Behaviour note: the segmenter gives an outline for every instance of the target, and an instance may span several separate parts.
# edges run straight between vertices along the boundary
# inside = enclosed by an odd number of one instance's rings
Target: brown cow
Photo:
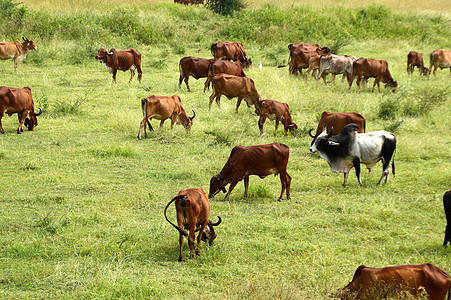
[[[217,60],[215,59],[207,59],[195,57],[185,57],[180,60],[179,65],[180,78],[179,79],[179,87],[180,89],[183,79],[187,87],[188,91],[191,91],[188,84],[189,76],[193,76],[196,80],[200,78],[204,78],[208,76],[209,64]]]
[[[263,126],[267,118],[271,120],[275,120],[275,130],[274,135],[276,134],[279,124],[279,120],[284,126],[284,131],[286,136],[289,129],[291,133],[294,137],[297,126],[292,120],[288,104],[280,102],[273,100],[262,100],[260,103],[260,118],[258,122],[259,127],[261,136],[263,133]]]
[[[385,299],[391,296],[399,295],[404,292],[416,296],[426,291],[429,300],[445,300],[446,294],[451,292],[449,276],[445,271],[431,264],[421,264],[419,265],[409,265],[391,266],[383,268],[373,268],[362,265],[358,267],[351,282],[345,287],[336,292],[335,297],[341,299]]]
[[[211,246],[217,235],[213,226],[217,226],[221,223],[221,219],[218,215],[218,222],[214,223],[209,219],[210,207],[210,203],[203,187],[195,189],[196,188],[181,190],[178,195],[171,200],[167,205],[164,212],[165,217],[168,222],[178,230],[180,234],[179,238],[180,250],[178,261],[183,261],[182,251],[183,241],[183,236],[187,236],[189,245],[191,258],[195,257],[193,252],[195,236],[195,232],[199,231],[197,238],[197,246],[195,250],[196,255],[200,255],[199,250],[201,240],[204,241],[208,240]],[[175,202],[178,226],[171,222],[168,218],[166,214],[167,209],[174,200]],[[185,231],[185,230],[189,230],[189,234]]]
[[[323,111],[322,115],[317,127],[316,133],[313,137],[312,133],[313,129],[309,129],[309,134],[313,139],[311,144],[312,146],[317,136],[321,134],[324,128],[324,125],[326,125],[327,132],[330,132],[333,126],[333,131],[336,135],[340,134],[343,128],[348,124],[355,123],[359,128],[358,132],[361,133],[365,132],[366,128],[366,119],[360,114],[353,112],[337,112],[333,113],[331,112]]]
[[[152,95],[142,99],[141,103],[143,115],[144,117],[140,124],[138,139],[141,139],[141,132],[144,127],[145,138],[147,138],[146,123],[147,123],[151,132],[153,129],[149,121],[153,118],[160,120],[160,126],[158,132],[159,133],[165,120],[171,118],[171,134],[173,134],[173,129],[175,122],[182,125],[189,131],[193,123],[193,120],[196,114],[193,109],[194,117],[189,117],[182,105],[180,97],[176,95],[170,97],[166,96],[161,96]]]
[[[451,244],[451,190],[445,193],[443,197],[443,201],[445,214],[447,222],[447,224],[445,230],[445,236],[443,246],[446,247],[448,242]]]
[[[288,50],[289,48],[290,52],[295,50],[303,48],[305,50],[314,50],[318,48],[321,48],[321,46],[317,44],[311,44],[300,42],[296,42],[288,45]]]
[[[429,69],[425,67],[424,66],[422,54],[414,51],[410,51],[407,56],[407,71],[408,75],[414,74],[413,73],[415,65],[417,67],[418,67],[420,74],[424,75],[425,76],[429,75]]]
[[[204,93],[207,88],[209,89],[210,83],[213,76],[217,74],[226,74],[233,75],[241,77],[245,77],[246,76],[244,72],[243,66],[241,62],[234,62],[221,60],[217,60],[209,64],[208,70],[208,74],[206,82],[205,81],[204,91]]]
[[[369,58],[360,58],[353,62],[353,74],[348,80],[350,89],[352,85],[353,80],[357,75],[357,80],[356,82],[360,91],[360,83],[362,78],[367,79],[373,77],[375,78],[372,90],[373,93],[376,85],[377,84],[380,93],[380,86],[379,82],[381,81],[385,83],[385,87],[394,87],[393,92],[395,92],[398,82],[393,79],[388,68],[388,63],[384,60],[377,60]]]
[[[240,61],[246,69],[251,66],[252,62],[251,58],[247,56],[243,46],[241,42],[222,41],[212,44],[211,48],[211,52],[214,58],[219,59],[231,60],[236,61]]]
[[[318,56],[324,55],[330,52],[330,48],[327,47],[317,48],[314,50],[308,50],[302,47],[294,50],[290,52],[290,56],[287,65],[281,65],[277,67],[281,68],[289,65],[289,73],[292,74],[297,75],[298,73],[302,74],[302,69],[309,68],[311,58]],[[313,71],[312,75],[316,78],[316,68],[312,67]]]
[[[15,72],[17,72],[17,64],[26,58],[29,51],[33,50],[37,50],[37,47],[33,40],[31,40],[27,37],[21,37],[25,41],[21,43],[20,41],[10,42],[0,42],[0,59],[3,60],[14,59],[14,64]]]
[[[4,131],[1,122],[1,120],[5,112],[10,116],[17,112],[19,121],[19,126],[16,133],[21,134],[23,131],[23,124],[28,127],[28,131],[32,131],[38,124],[36,117],[42,113],[42,109],[40,107],[38,113],[34,113],[34,102],[32,98],[31,89],[30,87],[18,88],[14,88],[2,86],[0,88],[0,131],[3,135]]]
[[[118,70],[126,71],[129,70],[131,71],[131,76],[129,82],[131,82],[135,74],[135,70],[139,71],[138,72],[138,77],[140,84],[142,80],[141,59],[141,55],[138,51],[134,49],[130,49],[118,51],[112,48],[108,53],[106,49],[100,48],[94,59],[98,59],[102,63],[104,63],[105,68],[111,73],[113,74],[113,82],[116,83],[116,75]]]
[[[220,98],[223,93],[229,100],[235,97],[239,97],[236,106],[236,113],[238,113],[238,109],[243,98],[245,100],[248,107],[254,104],[255,108],[255,112],[259,115],[259,108],[260,96],[257,90],[254,82],[252,78],[246,77],[241,77],[232,75],[224,74],[217,74],[212,77],[212,81],[213,91],[209,99],[209,106],[210,110],[214,98],[219,108],[220,106]]]
[[[433,51],[430,55],[430,65],[429,69],[431,73],[432,71],[432,67],[434,67],[433,73],[435,77],[437,68],[440,67],[440,69],[449,68],[450,68],[450,75],[451,73],[451,51],[440,49],[438,49]]]
[[[286,189],[287,199],[290,199],[290,191],[291,177],[286,170],[289,157],[289,149],[287,145],[278,143],[271,143],[273,144],[259,145],[246,147],[244,146],[235,146],[232,150],[228,160],[220,173],[212,177],[210,181],[210,186],[209,197],[212,198],[220,191],[226,192],[225,188],[230,182],[230,188],[226,195],[224,200],[228,200],[231,192],[239,181],[244,180],[244,184],[245,190],[244,197],[248,197],[249,175],[256,175],[263,178],[271,174],[278,175],[279,173],[282,186],[282,190],[278,200],[280,202]]]

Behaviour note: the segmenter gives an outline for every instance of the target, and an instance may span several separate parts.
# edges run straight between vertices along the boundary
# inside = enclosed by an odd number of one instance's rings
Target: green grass
[[[257,39],[244,45],[255,65],[245,73],[253,78],[263,99],[272,99],[288,103],[299,129],[296,137],[284,136],[281,129],[274,137],[274,123],[268,121],[260,138],[256,115],[243,104],[235,115],[235,101],[222,97],[221,110],[215,105],[208,111],[209,92],[203,93],[203,81],[190,78],[191,94],[184,85],[178,89],[178,61],[184,56],[210,57],[209,45],[222,35],[209,35],[196,43],[192,32],[175,44],[182,34],[179,30],[172,41],[149,45],[123,35],[104,39],[104,35],[90,44],[89,33],[79,39],[37,38],[38,51],[30,53],[14,73],[12,60],[0,63],[0,85],[19,87],[31,86],[35,103],[45,109],[34,131],[16,135],[17,117],[3,116],[2,123],[6,133],[0,137],[0,297],[8,299],[53,298],[139,298],[176,299],[188,298],[239,299],[321,299],[347,284],[359,264],[377,267],[401,264],[432,263],[451,273],[450,250],[442,248],[445,223],[442,198],[451,183],[449,70],[439,70],[436,77],[422,78],[416,73],[408,78],[406,71],[406,55],[413,48],[426,55],[438,47],[432,41],[440,40],[443,47],[449,44],[448,35],[437,34],[423,43],[416,36],[399,38],[353,38],[339,50],[341,54],[387,59],[392,76],[401,84],[396,94],[382,88],[382,92],[371,93],[371,85],[359,93],[355,84],[350,91],[338,82],[325,86],[310,79],[306,82],[289,76],[287,69],[276,68],[288,58],[287,44],[299,39],[293,37],[267,44]],[[244,187],[240,182],[226,202],[222,193],[211,200],[213,221],[218,214],[224,221],[217,229],[218,237],[213,246],[202,245],[201,256],[191,260],[185,238],[184,262],[178,263],[178,233],[163,219],[164,206],[182,189],[202,186],[208,191],[209,179],[221,170],[233,146],[262,144],[281,141],[290,147],[289,173],[292,177],[291,200],[276,201],[280,191],[279,177],[250,178],[249,199],[243,199]],[[316,125],[323,110],[359,112],[367,118],[367,131],[393,129],[397,137],[396,176],[390,176],[388,184],[376,185],[382,172],[380,164],[370,173],[362,172],[363,188],[359,186],[352,169],[346,190],[342,188],[343,175],[331,173],[327,162],[309,151],[308,130]],[[197,114],[190,134],[177,124],[172,137],[168,121],[159,135],[151,131],[149,139],[137,140],[137,134],[142,116],[140,100],[150,94],[180,96],[186,111],[195,110]],[[99,48],[106,45],[118,48],[135,47],[142,53],[143,81],[128,83],[129,73],[118,72],[116,84],[111,84],[111,75],[93,57]],[[198,16],[185,25],[206,31],[214,20],[197,18],[212,17],[201,9],[164,4],[174,15],[186,15],[193,10]],[[387,104],[395,103],[389,117],[382,117]],[[84,49],[82,59],[72,64],[78,49]],[[175,209],[171,207],[168,216],[175,221]],[[427,28],[435,21],[424,16]]]

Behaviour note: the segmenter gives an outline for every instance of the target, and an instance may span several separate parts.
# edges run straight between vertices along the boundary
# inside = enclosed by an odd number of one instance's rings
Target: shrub
[[[206,3],[207,8],[208,8],[214,12],[223,15],[230,15],[236,11],[242,10],[245,6],[245,5],[242,0],[207,0]]]

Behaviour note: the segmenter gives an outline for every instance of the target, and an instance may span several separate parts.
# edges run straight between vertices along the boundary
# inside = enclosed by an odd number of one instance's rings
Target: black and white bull
[[[379,161],[382,160],[383,166],[383,172],[378,184],[380,184],[384,178],[387,183],[390,169],[389,163],[393,156],[396,148],[396,138],[392,133],[384,131],[377,131],[365,133],[358,133],[359,127],[355,124],[347,124],[338,136],[333,136],[333,126],[328,134],[325,125],[323,131],[317,138],[310,148],[310,152],[319,152],[320,156],[329,163],[332,172],[340,173],[344,173],[344,181],[343,186],[346,187],[349,171],[353,166],[356,171],[356,175],[361,186],[362,186],[360,174],[360,163],[365,164],[369,170]],[[393,176],[395,173],[394,158],[392,162]]]

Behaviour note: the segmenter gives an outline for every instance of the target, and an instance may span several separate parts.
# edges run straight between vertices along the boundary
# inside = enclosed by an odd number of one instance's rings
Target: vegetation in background
[[[223,15],[230,15],[237,11],[239,11],[246,7],[243,1],[244,0],[206,0],[206,4],[207,8],[208,8],[214,12]]]

